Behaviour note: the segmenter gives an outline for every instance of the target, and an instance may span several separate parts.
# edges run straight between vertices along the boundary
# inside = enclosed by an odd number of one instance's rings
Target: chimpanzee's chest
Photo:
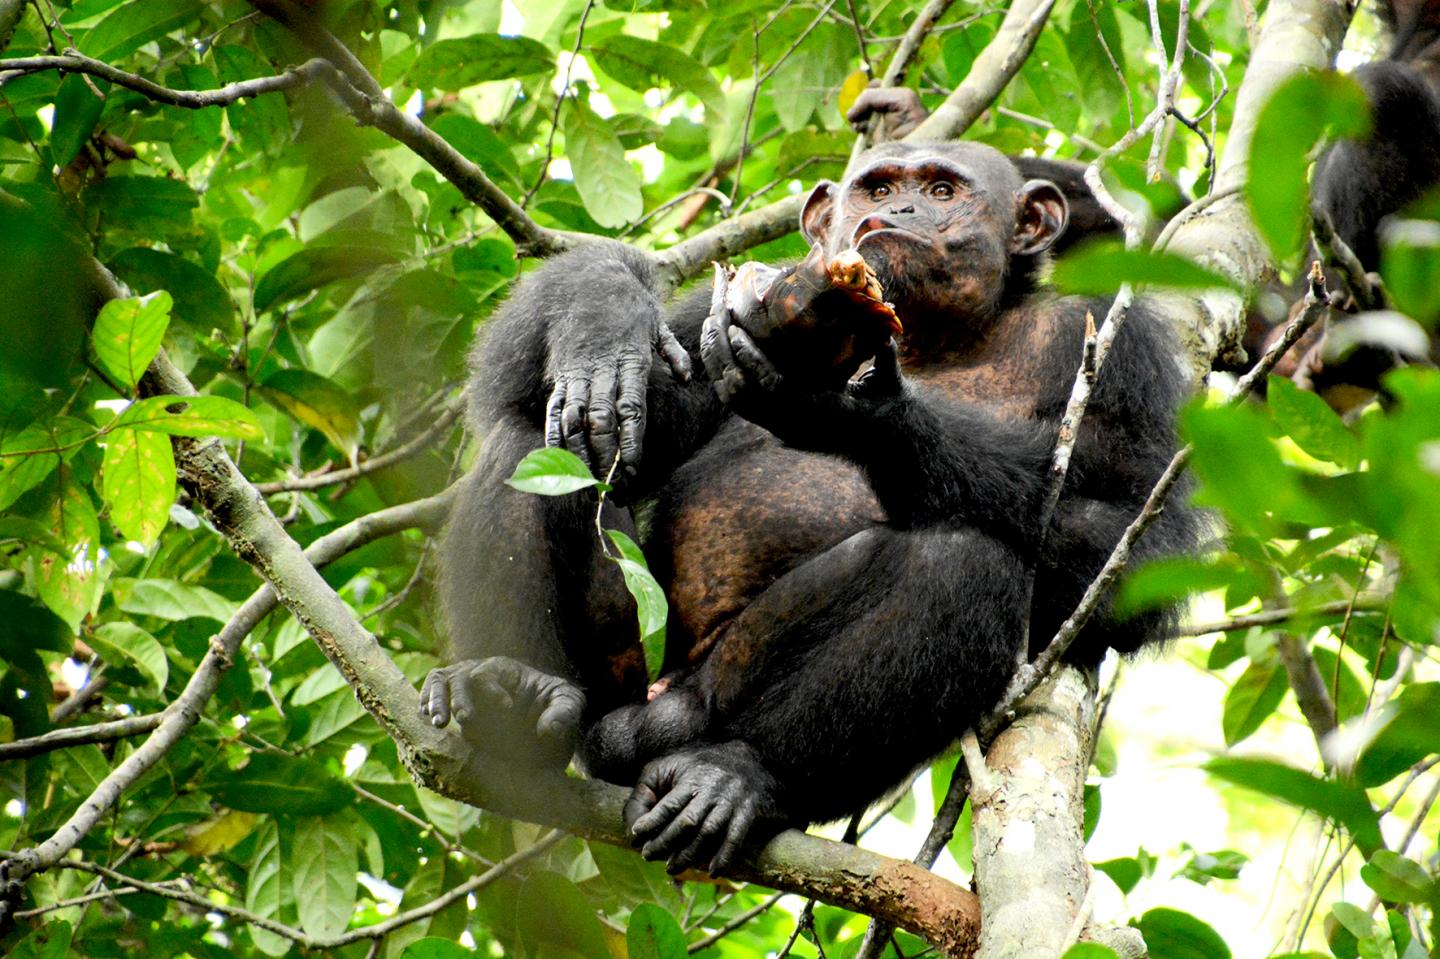
[[[679,655],[688,649],[701,653],[712,635],[785,573],[859,531],[885,522],[885,516],[862,472],[853,464],[837,457],[789,449],[764,430],[737,418],[725,424],[710,443],[676,472],[657,501],[646,551],[667,589],[673,613],[667,643],[672,666],[684,662]]]

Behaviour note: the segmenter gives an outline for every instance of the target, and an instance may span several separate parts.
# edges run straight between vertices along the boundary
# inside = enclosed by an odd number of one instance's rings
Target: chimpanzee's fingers
[[[561,741],[578,731],[585,707],[585,697],[579,689],[572,686],[566,686],[552,695],[536,723],[536,731],[539,738],[554,741]]]
[[[728,269],[718,262],[711,262],[714,269],[714,278],[712,282],[712,294],[709,312],[711,316],[718,314],[724,307],[728,295],[729,275]]]
[[[586,428],[588,422],[589,384],[587,380],[576,378],[567,383],[567,393],[561,415],[561,431],[564,447],[577,456],[594,472],[595,466],[591,459]]]
[[[666,324],[662,321],[657,326],[655,348],[666,362],[675,377],[683,382],[688,382],[692,374],[692,362],[690,356]]]
[[[772,391],[779,388],[783,379],[780,373],[744,330],[736,325],[729,328],[729,339],[733,354],[739,365],[766,389]]]
[[[890,338],[877,352],[872,362],[872,367],[863,374],[855,383],[855,389],[862,395],[874,398],[893,396],[901,392],[902,378],[898,355],[898,350],[894,339]]]
[[[586,426],[596,475],[603,480],[615,461],[618,453],[618,428],[616,407],[617,371],[612,368],[601,367],[595,372],[591,387]]]
[[[644,844],[641,849],[641,856],[647,859],[670,859],[673,855],[689,846],[696,831],[704,821],[712,805],[711,800],[703,793],[697,795],[671,819],[662,831]]]
[[[646,397],[648,371],[646,363],[639,358],[628,358],[621,361],[619,368],[618,397],[616,403],[616,412],[618,416],[618,437],[619,451],[622,467],[632,476],[636,473],[640,464],[647,410]]]
[[[435,727],[442,728],[449,723],[451,717],[449,708],[446,669],[432,669],[426,678],[420,694],[420,715],[428,718]]]
[[[667,868],[672,874],[697,865],[708,848],[715,844],[716,837],[723,835],[733,813],[733,804],[728,800],[721,800],[713,806],[698,827],[693,840],[689,846],[671,856],[667,863]]]
[[[648,839],[668,825],[672,819],[682,811],[698,793],[698,786],[682,780],[674,785],[649,812],[637,819],[631,826],[631,835],[638,839]]]
[[[550,447],[561,447],[563,443],[562,415],[566,404],[567,389],[565,377],[560,375],[557,379],[547,403],[545,433],[545,446]]]
[[[451,669],[445,688],[450,713],[458,724],[463,726],[478,714],[477,704],[475,700],[476,688],[470,671]]]
[[[729,822],[724,841],[709,865],[709,872],[715,876],[721,875],[730,868],[756,818],[757,805],[754,797],[746,797],[739,802]]]
[[[515,661],[504,657],[492,657],[481,662],[472,673],[473,684],[477,695],[485,700],[493,709],[511,709],[514,704],[514,698],[520,684],[519,666]]]
[[[658,801],[658,795],[652,787],[642,780],[633,789],[623,808],[622,817],[628,831],[633,829],[633,824],[641,818],[653,808]]]

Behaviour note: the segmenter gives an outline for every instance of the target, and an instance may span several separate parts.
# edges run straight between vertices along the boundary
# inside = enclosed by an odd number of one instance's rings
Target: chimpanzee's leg
[[[1014,666],[1021,630],[1023,563],[1013,549],[969,529],[904,531],[886,527],[860,533],[783,577],[739,616],[695,674],[642,708],[631,707],[601,721],[582,747],[599,773],[611,779],[623,767],[644,763],[626,817],[650,858],[666,858],[675,870],[697,864],[725,868],[751,824],[790,825],[836,818],[862,809],[921,763],[938,753],[998,698]]]

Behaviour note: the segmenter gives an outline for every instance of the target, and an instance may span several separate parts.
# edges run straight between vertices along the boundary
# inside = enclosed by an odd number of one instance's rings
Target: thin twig
[[[327,62],[317,57],[277,75],[235,82],[213,90],[196,91],[176,90],[164,87],[136,74],[130,73],[72,50],[66,50],[62,55],[0,60],[0,83],[21,75],[52,70],[98,77],[139,93],[150,100],[172,106],[195,109],[230,105],[241,99],[299,87],[325,74],[329,68]]]
[[[752,908],[730,920],[714,932],[690,944],[687,948],[688,954],[694,954],[710,947],[734,931],[774,906],[786,893],[776,892]]]
[[[559,123],[561,110],[566,99],[570,96],[573,67],[582,47],[586,23],[596,0],[588,0],[579,17],[575,45],[567,62],[563,84],[557,96],[546,144],[545,153],[535,182],[519,203],[522,208],[526,208],[546,180],[553,155],[554,142]]]
[[[1213,633],[1228,632],[1260,626],[1275,625],[1293,620],[1313,617],[1320,618],[1344,615],[1348,612],[1382,612],[1389,599],[1381,594],[1368,594],[1359,600],[1341,600],[1317,605],[1313,607],[1280,608],[1239,615],[1225,620],[1186,626],[1176,631],[1175,636],[1202,636]]]

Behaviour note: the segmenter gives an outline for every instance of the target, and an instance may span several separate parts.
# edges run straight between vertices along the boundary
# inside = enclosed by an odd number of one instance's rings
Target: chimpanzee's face
[[[895,304],[903,320],[942,316],[950,320],[979,321],[994,315],[1014,256],[1034,254],[1048,247],[1063,229],[1067,212],[1062,194],[1048,181],[1023,182],[1010,161],[996,150],[976,144],[954,144],[934,147],[885,148],[873,159],[862,158],[856,173],[838,188],[819,186],[808,202],[802,223],[813,242],[823,243],[830,257],[850,247],[859,250],[881,279],[886,298]]]

